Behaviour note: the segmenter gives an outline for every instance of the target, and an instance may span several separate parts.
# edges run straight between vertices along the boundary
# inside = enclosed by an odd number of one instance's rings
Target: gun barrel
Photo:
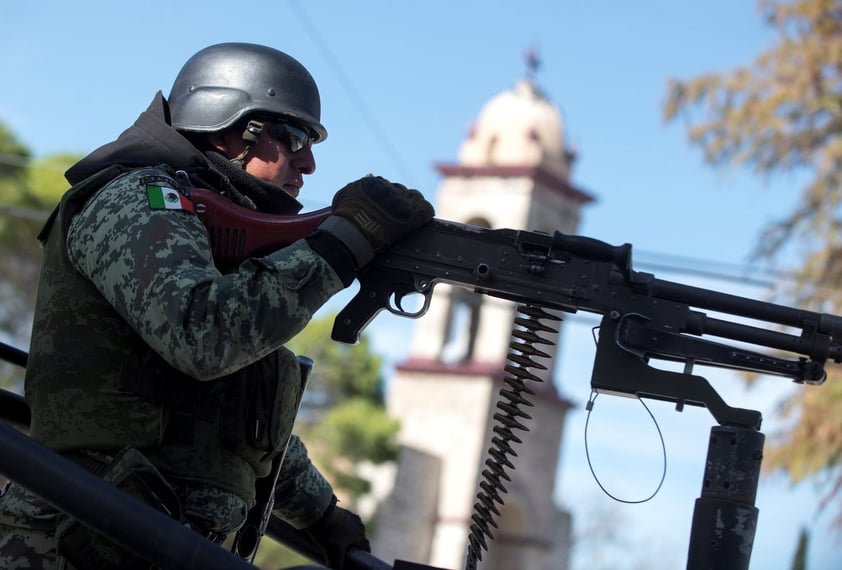
[[[651,295],[658,298],[685,304],[689,306],[706,309],[802,329],[812,326],[818,331],[835,337],[842,334],[842,317],[809,311],[715,291],[660,279],[653,279],[649,285]]]
[[[826,335],[798,336],[768,329],[745,325],[715,318],[705,317],[703,328],[703,334],[715,336],[786,351],[807,356],[811,358],[822,362],[830,357],[830,346]]]
[[[842,335],[842,317],[836,315],[825,313],[821,313],[819,319],[819,331],[830,335],[834,338]],[[840,348],[836,346],[838,352]]]

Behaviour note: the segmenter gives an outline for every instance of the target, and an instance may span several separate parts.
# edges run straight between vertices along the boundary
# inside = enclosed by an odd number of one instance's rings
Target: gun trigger
[[[402,303],[407,294],[403,293],[395,293],[395,306],[397,310],[398,314],[402,314],[406,313],[405,308],[404,310]]]

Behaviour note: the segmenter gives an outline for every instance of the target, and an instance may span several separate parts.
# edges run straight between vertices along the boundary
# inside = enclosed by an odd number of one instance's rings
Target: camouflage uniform
[[[222,275],[214,265],[206,229],[189,207],[157,210],[150,197],[151,188],[173,188],[185,193],[194,184],[234,193],[234,184],[166,123],[165,102],[159,93],[149,110],[116,141],[96,151],[67,173],[73,184],[40,236],[44,249],[25,390],[33,415],[31,437],[64,454],[93,451],[111,456],[128,446],[140,450],[176,489],[188,520],[205,532],[227,533],[239,527],[254,501],[255,479],[267,475],[273,458],[288,448],[276,491],[276,513],[299,529],[317,521],[332,500],[332,488],[311,464],[303,444],[291,432],[302,390],[297,359],[282,345],[306,325],[315,311],[349,282],[304,239],[259,259],[248,259],[234,272]],[[54,534],[60,515],[52,507],[13,484],[0,499],[0,568],[55,568]],[[175,173],[188,170],[191,179]]]

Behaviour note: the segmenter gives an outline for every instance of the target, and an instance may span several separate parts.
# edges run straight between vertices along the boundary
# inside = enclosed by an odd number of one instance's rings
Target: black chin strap
[[[245,143],[245,148],[238,156],[231,159],[230,160],[233,164],[241,169],[245,169],[245,162],[247,157],[253,146],[257,141],[263,129],[265,123],[262,121],[254,120],[250,120],[247,125],[242,134],[242,139]]]

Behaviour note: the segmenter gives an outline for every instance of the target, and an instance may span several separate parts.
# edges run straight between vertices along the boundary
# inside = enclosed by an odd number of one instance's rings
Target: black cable
[[[405,184],[415,186],[412,182],[413,178],[410,174],[408,169],[394,146],[389,141],[387,133],[381,128],[374,115],[369,109],[364,99],[358,92],[349,78],[344,72],[341,65],[328,48],[316,29],[312,24],[303,9],[294,1],[289,2],[295,12],[300,22],[336,75],[361,115],[364,121],[373,132],[375,138],[392,160]]]
[[[590,458],[588,442],[588,430],[591,413],[594,404],[598,393],[591,391],[591,397],[586,406],[587,411],[586,422],[584,430],[585,450],[588,466],[596,483],[607,496],[618,502],[629,504],[638,504],[647,502],[656,496],[664,482],[667,470],[667,458],[664,439],[660,428],[657,421],[649,408],[641,398],[638,399],[652,419],[657,431],[661,443],[663,460],[663,467],[660,480],[656,488],[648,497],[637,500],[630,500],[618,498],[606,489],[599,479],[595,472]]]

